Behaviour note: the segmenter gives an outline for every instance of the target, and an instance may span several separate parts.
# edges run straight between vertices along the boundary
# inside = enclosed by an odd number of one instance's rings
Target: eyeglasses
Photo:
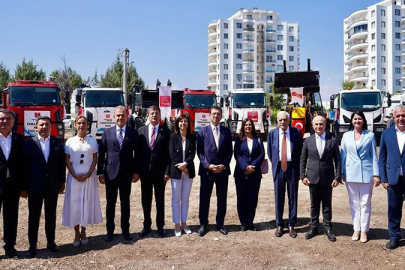
[[[81,154],[80,159],[81,157],[80,164],[83,164],[84,162],[83,157],[84,159],[84,154]]]

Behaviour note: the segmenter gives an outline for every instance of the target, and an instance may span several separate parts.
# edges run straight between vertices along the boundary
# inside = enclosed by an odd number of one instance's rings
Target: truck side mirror
[[[225,97],[225,106],[228,107],[229,105],[229,97]]]
[[[270,96],[269,99],[269,103],[270,107],[272,107],[274,103],[273,98],[273,96]]]
[[[76,95],[75,99],[76,97],[76,101],[79,105],[81,101],[81,96],[80,95]]]
[[[220,107],[223,107],[224,103],[224,98],[222,97],[220,97],[220,99],[219,103]]]

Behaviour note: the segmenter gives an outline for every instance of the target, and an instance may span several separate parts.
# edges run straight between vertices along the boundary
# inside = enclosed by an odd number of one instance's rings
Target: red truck
[[[65,133],[63,120],[64,116],[64,107],[60,95],[60,90],[57,84],[51,81],[39,81],[19,80],[8,84],[2,92],[2,107],[9,109],[15,112],[16,116],[14,128],[17,132],[26,136],[36,136],[36,119],[40,116],[49,116],[52,121],[52,125],[51,134],[55,136],[63,139]]]

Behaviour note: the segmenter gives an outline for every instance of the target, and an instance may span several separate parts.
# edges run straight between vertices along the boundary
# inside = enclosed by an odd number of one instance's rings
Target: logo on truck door
[[[37,135],[36,128],[36,122],[38,117],[42,116],[46,116],[50,117],[51,116],[50,111],[24,111],[24,135],[27,136],[35,136]]]
[[[258,122],[258,112],[256,111],[252,111],[254,112],[247,112],[247,117],[252,119],[253,122]]]

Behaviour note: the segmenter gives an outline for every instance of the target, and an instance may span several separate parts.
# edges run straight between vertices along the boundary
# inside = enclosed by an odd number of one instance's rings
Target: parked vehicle
[[[65,128],[65,130],[70,129],[72,128],[73,124],[73,120],[71,118],[71,114],[66,114],[63,120]]]

